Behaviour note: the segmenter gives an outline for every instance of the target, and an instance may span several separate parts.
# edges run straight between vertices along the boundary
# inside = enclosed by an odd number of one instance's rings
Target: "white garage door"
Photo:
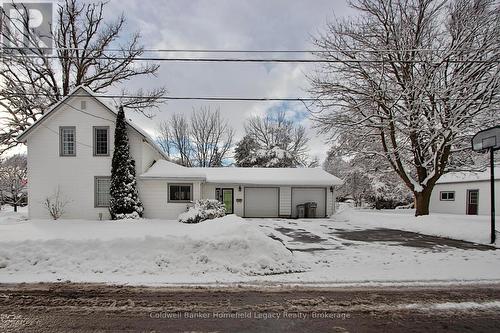
[[[297,217],[297,210],[296,206],[299,204],[303,204],[307,202],[317,202],[317,212],[316,210],[317,217],[326,217],[326,188],[292,188],[292,217]]]
[[[279,213],[279,188],[264,188],[246,187],[244,195],[244,206],[245,210],[244,213],[245,217],[278,217]]]

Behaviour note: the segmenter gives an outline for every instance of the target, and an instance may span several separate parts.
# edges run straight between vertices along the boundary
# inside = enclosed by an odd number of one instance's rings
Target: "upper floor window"
[[[94,156],[108,156],[109,154],[109,127],[99,127],[95,126],[97,127],[93,127],[93,150]]]
[[[455,199],[455,192],[453,191],[441,191],[440,194],[440,200],[443,201],[454,201]]]
[[[76,126],[61,126],[60,129],[60,156],[76,156]]]

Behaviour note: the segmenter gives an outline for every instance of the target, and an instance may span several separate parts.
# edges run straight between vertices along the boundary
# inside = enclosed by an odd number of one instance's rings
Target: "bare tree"
[[[167,142],[171,146],[170,150],[175,150],[178,157],[178,161],[181,165],[190,167],[193,166],[192,159],[193,151],[193,147],[191,141],[190,131],[190,127],[187,119],[183,115],[179,114],[174,114],[169,121],[163,123],[163,128],[167,130],[166,134],[167,133],[171,132],[171,141]]]
[[[121,15],[113,22],[105,21],[103,15],[105,2],[81,4],[76,0],[64,0],[57,8],[57,15],[49,37],[55,42],[56,55],[47,54],[45,47],[38,42],[41,37],[30,27],[30,19],[27,8],[20,4],[12,3],[18,15],[11,17],[3,13],[2,17],[4,22],[0,40],[0,49],[3,48],[0,60],[0,109],[4,110],[4,115],[0,120],[2,127],[0,131],[0,153],[17,145],[16,137],[36,120],[47,108],[63,98],[75,87],[81,85],[87,86],[96,92],[105,92],[134,77],[146,75],[156,75],[160,65],[147,63],[136,64],[136,60],[143,54],[143,48],[140,44],[140,34],[134,34],[127,42],[121,35],[126,19]],[[141,90],[135,93],[133,98],[121,98],[120,103],[125,106],[145,113],[147,109],[157,106],[166,92],[163,87],[146,92]]]
[[[63,196],[58,186],[57,189],[53,195],[49,197],[45,198],[43,204],[49,213],[50,216],[55,220],[57,220],[64,215],[66,206],[70,201]]]
[[[315,40],[315,44],[326,52],[316,54],[320,58],[331,61],[310,77],[313,95],[322,99],[312,115],[322,131],[331,135],[331,139],[357,153],[383,157],[386,164],[395,171],[414,195],[417,216],[428,214],[431,192],[438,179],[447,171],[470,161],[470,136],[478,130],[499,121],[498,114],[500,78],[500,8],[497,1],[489,0],[456,0],[452,1],[432,0],[358,0],[350,3],[360,14],[359,18],[351,20],[339,20],[329,24],[326,32]]]
[[[27,160],[26,155],[14,155],[0,162],[0,188],[2,203],[10,204],[16,212],[19,205],[26,204],[27,200],[26,186],[27,182]]]
[[[208,107],[203,107],[198,110],[194,110],[190,118],[180,114],[175,114],[167,121],[162,122],[159,127],[159,132],[158,141],[166,153],[174,159],[177,157],[178,163],[185,166],[212,167],[222,166],[224,161],[228,156],[233,144],[234,131],[229,125],[227,121],[222,118],[218,109],[213,111]]]
[[[219,109],[212,112],[209,107],[203,107],[192,114],[191,121],[191,133],[195,154],[195,162],[197,166],[204,167],[222,166],[223,159],[227,156],[232,146],[234,134],[234,130],[230,127],[227,122],[221,118]]]
[[[158,144],[161,148],[166,154],[169,159],[170,159],[173,152],[172,146],[173,140],[173,138],[170,129],[170,123],[167,121],[161,121],[159,125],[157,130],[158,134],[156,140]]]

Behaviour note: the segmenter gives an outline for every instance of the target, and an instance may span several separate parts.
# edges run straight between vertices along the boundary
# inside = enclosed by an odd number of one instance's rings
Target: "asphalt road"
[[[64,284],[36,284],[0,285],[0,332],[136,332],[315,332],[498,332],[500,325],[500,307],[475,308],[470,306],[451,308],[444,303],[474,302],[484,304],[500,301],[500,285],[478,285],[437,287],[327,288],[265,287],[255,288],[239,287],[217,288],[151,288],[68,283]]]

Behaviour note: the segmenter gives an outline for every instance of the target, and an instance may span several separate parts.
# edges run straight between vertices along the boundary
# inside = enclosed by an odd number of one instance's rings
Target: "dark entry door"
[[[479,191],[480,190],[468,190],[467,193],[467,214],[470,215],[478,215],[479,192]]]
[[[224,203],[227,215],[228,214],[233,214],[234,212],[234,189],[230,188],[216,188],[216,199],[221,202]]]

